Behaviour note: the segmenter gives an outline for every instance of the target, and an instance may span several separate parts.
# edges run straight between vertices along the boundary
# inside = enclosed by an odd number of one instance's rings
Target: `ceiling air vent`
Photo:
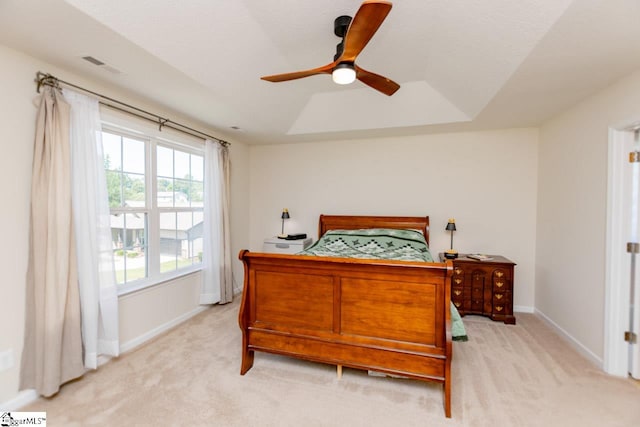
[[[105,65],[105,63],[91,56],[85,56],[81,58],[95,65],[100,66]]]
[[[119,70],[107,64],[92,56],[85,56],[81,58],[83,59],[113,74],[121,74],[123,73]]]

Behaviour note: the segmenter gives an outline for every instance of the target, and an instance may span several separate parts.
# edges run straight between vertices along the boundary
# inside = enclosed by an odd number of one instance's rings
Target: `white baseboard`
[[[151,330],[129,341],[120,344],[120,354],[123,354],[137,347],[174,327],[209,308],[209,306],[198,306],[197,308]]]
[[[513,311],[515,312],[528,313],[532,314],[535,313],[535,309],[534,307],[526,306],[519,306],[517,305],[513,307]]]
[[[243,291],[243,284],[245,283],[241,282],[240,284],[237,283],[235,277],[235,275],[236,274],[232,275],[232,290],[233,296],[235,296],[241,294]]]
[[[197,308],[153,329],[138,337],[120,345],[120,354],[126,353],[174,327],[205,310],[210,306],[199,306]],[[6,402],[0,403],[0,412],[15,411],[37,400],[38,396],[35,390],[31,389],[20,392],[16,397]],[[98,356],[98,366],[102,366],[112,358],[108,356]]]
[[[596,355],[579,341],[571,335],[538,309],[535,309],[535,314],[539,315],[544,321],[554,329],[565,339],[582,355],[588,359],[598,367],[598,368],[603,369],[604,364],[602,359]]]
[[[37,400],[38,396],[34,389],[30,389],[28,390],[24,390],[18,393],[16,397],[8,401],[0,403],[0,412],[16,411],[25,406]]]

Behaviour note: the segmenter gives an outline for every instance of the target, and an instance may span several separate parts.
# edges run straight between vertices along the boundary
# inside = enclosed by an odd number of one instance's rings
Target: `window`
[[[201,148],[139,135],[132,135],[118,129],[104,128],[102,135],[110,209],[111,232],[117,282],[121,289],[137,289],[200,268],[203,248],[203,232],[204,160]]]
[[[203,156],[160,145],[158,145],[156,151],[157,166],[156,191],[156,203],[159,212],[160,238],[161,273],[176,270],[182,267],[201,262],[203,242],[203,195],[204,161]]]

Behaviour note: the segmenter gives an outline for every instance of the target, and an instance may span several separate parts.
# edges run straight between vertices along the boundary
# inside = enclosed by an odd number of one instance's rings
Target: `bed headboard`
[[[427,244],[429,243],[429,217],[403,217],[381,216],[353,216],[331,215],[320,215],[318,237],[320,237],[329,230],[338,229],[354,229],[377,228],[406,229],[418,230],[424,234]]]

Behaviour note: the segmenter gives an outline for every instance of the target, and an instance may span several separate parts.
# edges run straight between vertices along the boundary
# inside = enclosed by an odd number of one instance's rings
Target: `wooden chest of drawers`
[[[513,314],[513,290],[514,268],[516,264],[506,258],[496,255],[491,255],[492,260],[484,261],[479,261],[466,257],[464,253],[457,258],[453,260],[453,272],[451,280],[451,299],[461,315],[472,314],[487,316],[493,320],[502,321],[507,324],[515,324],[516,320]],[[444,258],[444,254],[440,254],[441,262]]]

